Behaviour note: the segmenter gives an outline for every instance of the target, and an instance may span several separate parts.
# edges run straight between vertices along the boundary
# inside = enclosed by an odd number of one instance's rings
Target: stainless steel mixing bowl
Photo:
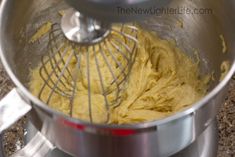
[[[189,13],[177,14],[167,14],[157,15],[146,21],[141,22],[144,27],[157,32],[163,38],[176,40],[177,45],[182,49],[190,56],[194,56],[195,50],[199,51],[199,56],[201,60],[200,65],[202,73],[214,72],[214,77],[215,81],[212,81],[210,90],[204,98],[189,108],[183,111],[164,119],[155,121],[132,125],[102,125],[92,124],[68,117],[50,108],[35,97],[28,91],[27,84],[29,77],[29,71],[39,63],[40,57],[45,51],[43,47],[33,47],[28,44],[28,39],[39,25],[49,19],[54,18],[52,13],[67,6],[60,0],[3,0],[0,9],[0,54],[4,67],[17,87],[0,103],[0,131],[2,131],[22,116],[28,112],[32,122],[50,142],[45,142],[51,144],[74,156],[83,157],[144,157],[169,156],[181,150],[192,143],[212,122],[223,100],[227,90],[227,84],[232,76],[235,69],[234,59],[235,55],[235,1],[229,0],[178,0],[171,2],[170,8],[184,7],[193,10],[203,8],[209,8],[213,12],[209,14],[193,14]],[[221,63],[227,59],[231,64],[231,68],[224,79],[220,82],[221,71],[220,69]],[[222,43],[219,35],[224,35],[227,47],[227,52],[222,54]]]

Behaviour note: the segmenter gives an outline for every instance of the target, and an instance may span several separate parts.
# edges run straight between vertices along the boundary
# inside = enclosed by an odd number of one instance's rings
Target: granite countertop
[[[225,102],[222,106],[220,111],[217,117],[218,122],[219,134],[219,140],[218,157],[235,157],[235,78],[233,78],[230,83],[229,90],[229,94],[228,92],[226,99],[225,97]],[[24,134],[24,128],[22,127],[26,122],[26,118],[23,118],[18,122],[5,133],[3,139],[4,143],[5,153],[7,156],[12,154],[16,150],[21,148],[24,144],[22,139]],[[12,82],[9,79],[9,78],[5,72],[2,68],[1,64],[0,66],[0,98],[2,98],[13,86]]]
[[[225,102],[222,106],[218,115],[217,116],[218,125],[219,133],[219,140],[218,157],[235,157],[235,78],[232,78],[230,82],[229,91],[226,98],[225,97]]]

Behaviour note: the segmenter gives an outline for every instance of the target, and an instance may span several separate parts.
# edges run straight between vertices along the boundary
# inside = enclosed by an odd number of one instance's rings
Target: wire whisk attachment
[[[53,24],[49,35],[49,39],[47,47],[48,51],[42,58],[39,70],[41,79],[43,80],[43,84],[39,93],[39,98],[49,105],[53,107],[55,101],[59,101],[61,104],[67,110],[67,114],[73,117],[98,123],[107,123],[110,118],[110,111],[119,105],[125,95],[125,90],[127,87],[128,77],[131,71],[132,66],[135,60],[138,39],[137,38],[138,29],[135,25],[129,24],[121,24],[110,27],[108,35],[98,42],[90,44],[81,44],[68,40],[61,29],[60,24]],[[102,119],[99,121],[95,120],[97,119]],[[59,100],[58,97],[63,97]]]

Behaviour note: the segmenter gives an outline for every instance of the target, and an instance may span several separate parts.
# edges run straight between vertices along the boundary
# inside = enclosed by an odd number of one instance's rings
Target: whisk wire
[[[89,114],[90,122],[92,123],[93,122],[92,111],[91,96],[91,91],[90,76],[90,56],[89,58],[90,53],[88,49],[88,47],[86,52],[87,66],[87,74],[88,88],[88,100],[89,110]]]
[[[54,84],[52,89],[49,95],[49,97],[47,101],[47,103],[48,105],[51,99],[53,93],[54,94],[55,89],[58,88],[58,83],[60,82],[61,78],[64,74],[65,71],[71,60],[73,56],[73,54],[72,52],[69,56],[69,57],[66,62],[62,70],[59,74],[58,78],[56,80],[55,84]],[[74,83],[73,80],[72,83]]]
[[[49,68],[45,65],[50,65],[50,59],[51,61],[50,55],[46,56],[42,56],[41,63],[42,63],[41,66],[40,70],[39,70],[41,78],[44,80],[44,84],[48,86],[48,87],[52,89],[53,88],[52,85],[55,84],[54,80],[52,79],[53,77],[53,75],[58,76],[56,71],[55,68],[51,67],[51,69],[50,73],[48,70],[50,70],[50,69],[46,69]],[[63,89],[59,89],[61,88],[59,86],[56,91],[55,89],[55,92],[59,92],[57,93],[65,96],[67,95],[69,98],[69,94],[65,93]],[[63,52],[62,56],[60,58],[58,63],[60,64],[62,62],[62,58],[68,53],[67,48],[66,48]],[[61,84],[64,85],[65,89],[68,89],[64,82],[61,80],[59,81],[63,83]],[[44,91],[41,90],[39,94],[39,98],[41,97],[41,93]]]
[[[113,79],[112,83],[113,82],[115,82],[117,86],[117,93],[116,91],[117,95],[118,98],[118,96],[120,91],[120,87],[118,85],[117,80],[116,82],[117,78],[114,73],[113,71],[114,71],[111,66],[111,65],[108,60],[107,57],[103,51],[101,47],[101,45],[99,45],[99,47],[101,55],[103,58],[106,64],[111,75]],[[108,93],[107,92],[106,90],[106,93],[107,94],[110,94]]]
[[[39,73],[44,82],[44,84],[41,89],[39,93],[39,98],[41,98],[43,92],[46,86],[52,89],[51,83],[52,84],[54,84],[54,82],[52,78],[52,77],[55,72],[53,69],[49,72],[46,66],[48,62],[49,62],[47,57],[45,56],[44,55],[41,59],[41,66],[39,70]],[[64,95],[70,96],[63,92],[65,90],[58,88],[57,87],[56,93],[57,91],[59,95],[60,94],[64,96],[66,96]],[[64,51],[63,55],[65,55],[67,51]],[[65,88],[67,88],[66,85]]]
[[[97,54],[95,53],[95,57],[96,67],[98,74],[100,82],[102,93],[104,97],[104,99],[105,103],[104,101],[107,112],[108,110],[107,115],[107,120],[105,121],[108,121],[109,117],[109,108],[106,92],[104,87],[103,78],[100,70],[99,61],[97,58]],[[93,51],[95,52],[95,49],[93,45]]]

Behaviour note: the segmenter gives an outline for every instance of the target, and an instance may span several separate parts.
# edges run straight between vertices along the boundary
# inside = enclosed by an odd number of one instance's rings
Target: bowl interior
[[[189,56],[196,60],[195,52],[197,52],[200,59],[200,69],[202,74],[206,74],[214,72],[214,80],[209,87],[211,91],[220,81],[221,71],[220,67],[223,61],[229,61],[232,65],[235,55],[235,35],[234,31],[235,25],[235,16],[233,16],[235,9],[235,1],[219,0],[199,0],[195,1],[185,0],[172,1],[171,5],[166,8],[159,8],[159,9],[156,15],[151,15],[149,19],[139,22],[145,28],[156,32],[162,38],[175,41],[178,47],[180,47]],[[29,45],[28,42],[35,30],[46,21],[49,20],[60,22],[59,11],[69,7],[63,0],[21,0],[20,3],[16,0],[8,0],[4,9],[1,30],[2,33],[1,40],[4,56],[9,64],[11,69],[16,76],[26,87],[29,80],[29,73],[40,61],[41,57],[46,51],[46,45],[38,44]],[[227,47],[227,53],[222,53],[223,47],[221,36],[223,36]]]

